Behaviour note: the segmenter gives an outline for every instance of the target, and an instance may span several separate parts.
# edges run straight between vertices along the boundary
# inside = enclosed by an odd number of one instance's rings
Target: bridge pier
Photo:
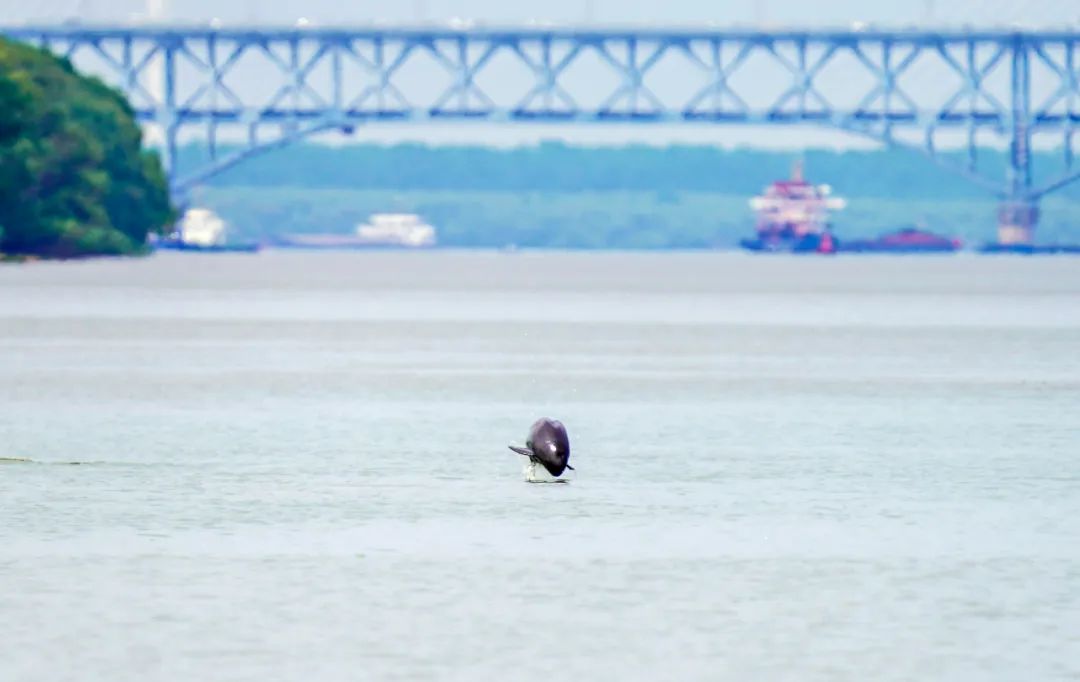
[[[999,205],[997,241],[1000,246],[1025,246],[1034,244],[1034,233],[1038,222],[1039,210],[1037,200],[1031,199],[1007,200]]]
[[[1031,120],[1030,46],[1017,35],[1012,39],[1011,52],[1010,86],[1011,94],[1011,138],[1009,146],[1009,166],[1007,170],[1008,196],[999,206],[997,243],[1003,246],[1031,246],[1034,242],[1034,234],[1039,215],[1038,200],[1032,193]]]

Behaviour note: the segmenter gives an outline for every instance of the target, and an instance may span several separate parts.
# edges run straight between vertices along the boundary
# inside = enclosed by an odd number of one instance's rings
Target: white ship
[[[422,221],[416,214],[404,213],[378,213],[370,216],[368,222],[359,224],[353,234],[294,234],[281,236],[273,240],[272,245],[278,248],[319,249],[411,249],[433,247],[436,242],[436,231],[434,227]]]
[[[370,216],[369,222],[358,225],[355,234],[360,242],[373,245],[400,246],[413,248],[434,246],[436,242],[436,232],[434,227],[422,221],[416,214],[402,213],[378,213]]]
[[[226,242],[227,226],[224,220],[211,210],[203,208],[192,208],[185,212],[177,228],[175,238],[184,243],[199,246],[223,246]]]
[[[212,210],[204,208],[193,208],[187,210],[177,224],[173,233],[164,239],[152,239],[151,244],[157,249],[189,251],[238,251],[253,252],[259,249],[258,244],[227,244],[228,227],[225,221]]]

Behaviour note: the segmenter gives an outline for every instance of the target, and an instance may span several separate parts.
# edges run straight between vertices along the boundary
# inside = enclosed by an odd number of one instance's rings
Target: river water
[[[161,254],[148,259],[0,266],[0,457],[32,460],[0,464],[0,679],[6,680],[765,680],[1063,680],[1080,678],[1080,260],[1066,258],[914,257],[775,258],[733,254],[533,253],[266,253],[255,255]],[[569,484],[526,484],[519,456],[508,450],[541,414],[568,425],[576,470]]]

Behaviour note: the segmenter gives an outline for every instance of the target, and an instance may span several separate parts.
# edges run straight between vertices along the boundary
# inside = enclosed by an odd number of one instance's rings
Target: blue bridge
[[[986,187],[1000,199],[999,238],[1002,242],[1029,243],[1038,218],[1038,198],[1080,177],[1073,167],[1073,136],[1080,118],[1080,77],[1075,60],[1080,33],[1005,31],[770,31],[714,29],[586,29],[539,27],[498,29],[470,25],[363,28],[67,25],[0,27],[1,34],[48,48],[123,89],[162,152],[174,193],[181,195],[223,170],[264,151],[329,131],[353,132],[357,126],[384,123],[461,121],[577,124],[816,125],[915,150]],[[198,167],[182,168],[176,150],[186,140],[204,141],[210,156]],[[1036,174],[1032,166],[1032,147],[1060,150],[1061,167]],[[1006,168],[981,162],[979,150],[994,146],[1008,151]]]

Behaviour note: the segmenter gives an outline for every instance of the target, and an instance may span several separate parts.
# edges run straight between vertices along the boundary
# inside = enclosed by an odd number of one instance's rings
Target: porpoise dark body
[[[532,425],[525,448],[509,445],[511,450],[519,454],[530,457],[531,461],[538,462],[554,477],[559,477],[566,469],[575,470],[568,463],[570,452],[570,445],[566,430],[561,422],[547,418],[541,418]]]

